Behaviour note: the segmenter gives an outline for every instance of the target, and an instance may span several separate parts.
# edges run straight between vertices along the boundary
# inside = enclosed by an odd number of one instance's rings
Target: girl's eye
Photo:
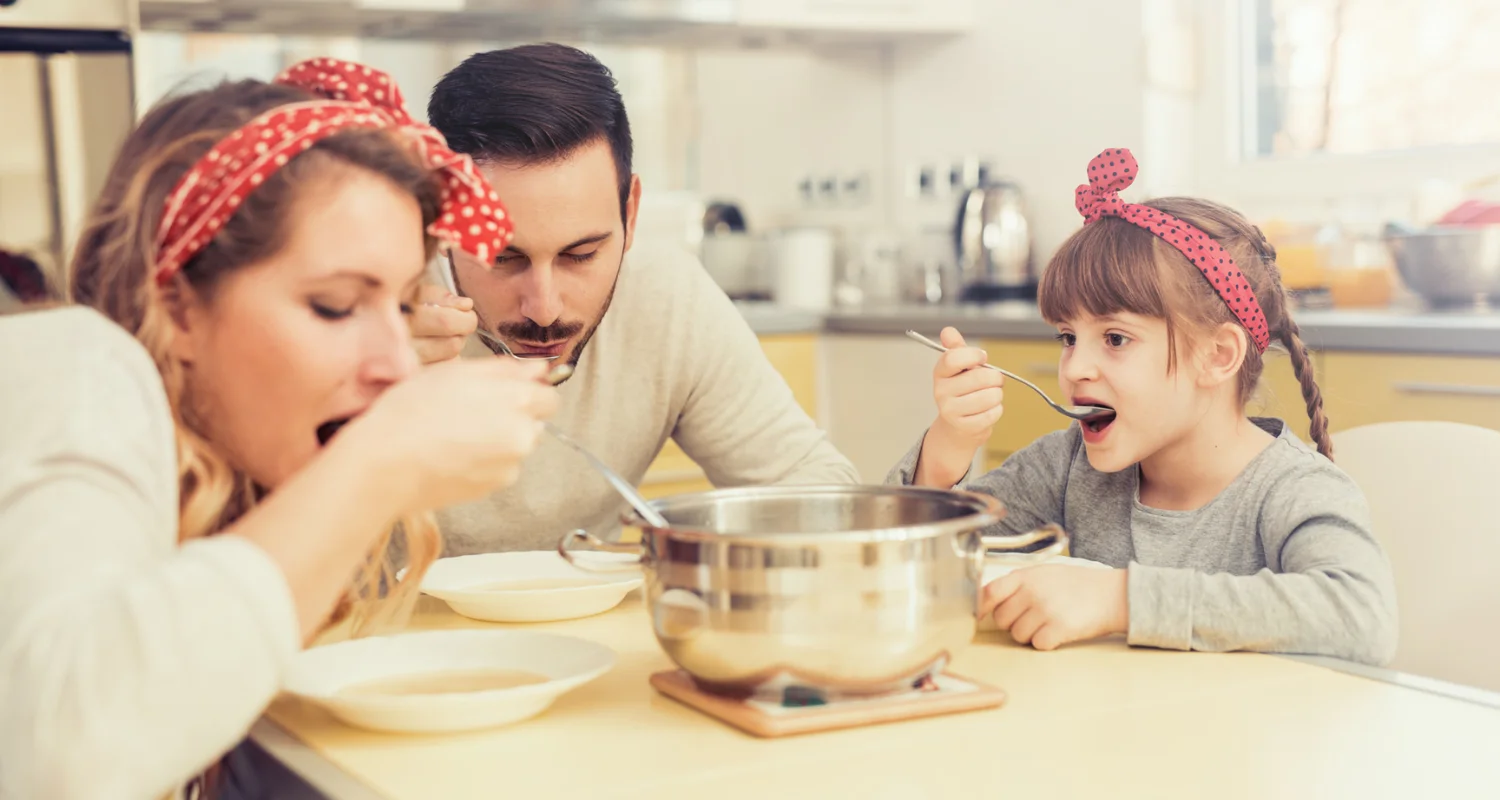
[[[1118,348],[1123,347],[1130,342],[1130,338],[1118,333],[1110,333],[1105,335],[1106,341],[1110,347]]]
[[[314,302],[309,304],[314,313],[319,317],[325,320],[332,321],[342,320],[348,317],[352,314],[352,308],[344,309],[337,309],[326,306],[319,303]]]
[[[1073,347],[1076,343],[1076,336],[1071,333],[1059,333],[1053,338],[1057,341],[1062,344],[1063,347]]]
[[[413,304],[409,302],[402,302],[399,307],[400,313],[403,315],[411,315],[413,312]]]

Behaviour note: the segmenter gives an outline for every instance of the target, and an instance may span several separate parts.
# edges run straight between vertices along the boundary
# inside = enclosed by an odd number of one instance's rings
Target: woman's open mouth
[[[346,417],[338,419],[332,420],[319,425],[316,431],[316,435],[320,446],[325,446],[343,426],[353,419],[353,417]]]

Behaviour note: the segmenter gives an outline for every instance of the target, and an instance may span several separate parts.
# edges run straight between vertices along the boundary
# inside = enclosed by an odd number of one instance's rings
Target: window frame
[[[1247,143],[1254,140],[1254,118],[1243,100],[1257,85],[1253,35],[1258,0],[1206,0],[1199,7],[1200,61],[1199,99],[1196,123],[1195,171],[1202,194],[1250,204],[1326,205],[1354,202],[1377,206],[1389,215],[1411,210],[1421,184],[1434,179],[1462,185],[1500,174],[1500,143],[1435,146],[1361,154],[1325,154],[1247,157]]]

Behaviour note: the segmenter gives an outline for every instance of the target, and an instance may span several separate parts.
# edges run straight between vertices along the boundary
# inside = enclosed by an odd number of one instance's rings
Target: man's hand
[[[409,319],[414,349],[424,365],[453,360],[458,357],[466,340],[476,329],[478,322],[472,299],[455,295],[440,285],[426,284],[420,288]]]

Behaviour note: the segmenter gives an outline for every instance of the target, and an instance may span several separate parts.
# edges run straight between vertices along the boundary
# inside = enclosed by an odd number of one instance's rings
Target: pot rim
[[[974,512],[961,517],[898,527],[864,530],[825,532],[772,531],[749,534],[726,534],[700,528],[680,527],[657,528],[644,521],[635,510],[626,510],[620,517],[622,524],[648,532],[660,533],[680,541],[705,542],[728,542],[738,545],[773,547],[837,543],[874,543],[917,540],[972,531],[998,523],[1007,515],[1004,504],[995,497],[965,490],[889,485],[828,484],[743,487],[711,490],[675,495],[650,501],[652,507],[665,515],[675,507],[702,502],[708,498],[773,497],[792,495],[842,494],[903,495],[926,496],[967,502]]]

